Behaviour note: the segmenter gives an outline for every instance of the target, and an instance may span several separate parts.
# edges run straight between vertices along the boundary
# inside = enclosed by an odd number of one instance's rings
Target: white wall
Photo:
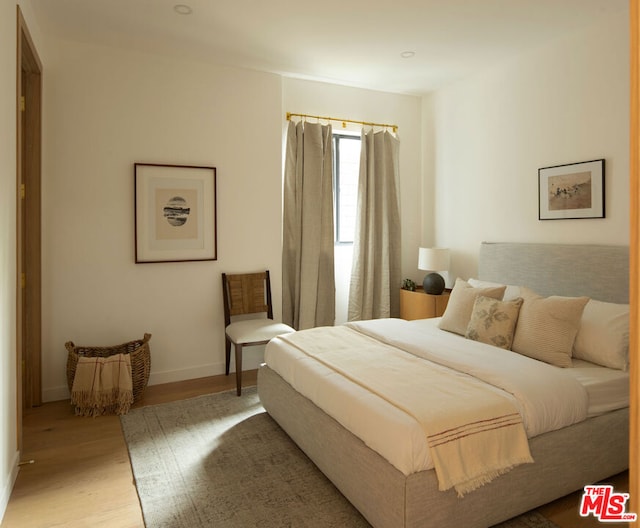
[[[120,50],[59,41],[51,43],[45,103],[44,195],[43,212],[43,385],[45,401],[67,397],[64,343],[111,345],[152,333],[152,384],[222,373],[224,369],[224,342],[220,276],[221,271],[271,269],[276,317],[281,317],[281,210],[282,147],[285,110],[329,114],[356,119],[395,123],[400,126],[403,218],[405,233],[403,261],[415,261],[419,244],[420,170],[420,99],[290,79],[267,74],[171,59]],[[133,162],[145,162],[214,165],[218,172],[218,262],[134,264]],[[263,358],[261,346],[246,351],[244,368],[255,368]],[[340,266],[339,280],[348,281],[349,266]]]
[[[16,146],[16,42],[17,14],[16,3],[20,4],[22,12],[34,42],[39,51],[43,47],[39,30],[31,11],[29,2],[23,1],[0,0],[0,121],[3,125],[0,140],[0,520],[4,513],[18,469],[19,454],[17,442],[16,323],[16,183]]]
[[[45,401],[68,397],[65,375],[66,353],[64,342],[71,340],[78,345],[113,345],[151,334],[152,373],[150,384],[224,373],[224,326],[221,291],[221,272],[271,269],[276,317],[281,315],[281,81],[279,76],[84,44],[59,41],[50,43],[44,106],[45,111],[43,191],[43,388]],[[217,170],[217,217],[218,261],[201,262],[134,264],[133,162],[214,166]],[[260,350],[248,353],[246,368],[255,368],[260,360]]]
[[[64,341],[105,346],[152,333],[152,384],[221,373],[224,365],[220,275],[221,271],[271,268],[276,316],[280,316],[281,266],[280,260],[282,146],[285,111],[398,124],[400,141],[403,276],[422,280],[416,264],[419,245],[449,245],[452,249],[452,276],[475,274],[477,248],[481,240],[532,240],[627,243],[627,40],[626,17],[606,21],[593,31],[570,37],[517,62],[501,66],[424,99],[332,85],[121,50],[59,41],[49,43],[45,94],[43,240],[43,384],[45,401],[66,397]],[[134,264],[133,165],[135,161],[213,165],[218,169],[218,262]],[[607,220],[539,222],[537,218],[537,167],[596,158],[607,158]],[[345,321],[350,262],[348,254],[337,270],[338,322]],[[262,358],[262,349],[249,351],[245,368],[255,367]]]
[[[422,241],[420,217],[422,187],[421,176],[421,98],[380,92],[289,78],[284,78],[283,83],[283,104],[285,112],[299,113],[354,120],[398,125],[398,136],[400,140],[399,162],[402,239],[402,277],[413,275],[417,269],[418,248]],[[351,269],[352,246],[336,246],[336,323],[347,321],[348,305],[348,292]],[[362,127],[358,125],[348,125],[346,130],[359,133]],[[343,130],[339,122],[331,124],[336,132]]]
[[[5,123],[0,144],[0,333],[0,510],[0,517],[4,512],[17,471],[16,414],[16,363],[15,359],[16,337],[15,329],[16,283],[16,235],[16,139],[15,128],[16,96],[16,10],[14,2],[4,1],[0,3],[0,77],[0,122]]]
[[[517,61],[504,64],[446,88],[424,100],[425,162],[425,210],[434,211],[434,216],[424,218],[425,230],[432,223],[436,244],[452,248],[452,276],[472,277],[477,271],[477,251],[481,241],[522,241],[580,243],[628,244],[629,229],[628,180],[629,44],[628,17],[623,13],[610,18],[603,18],[597,27],[569,36],[546,47],[531,52]],[[606,219],[538,221],[538,168],[599,158],[606,159]]]

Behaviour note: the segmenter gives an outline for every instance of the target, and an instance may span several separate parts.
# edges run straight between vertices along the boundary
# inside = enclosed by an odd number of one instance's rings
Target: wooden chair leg
[[[241,395],[242,379],[242,344],[236,343],[235,346],[235,361],[236,373],[237,395],[239,396]]]
[[[229,339],[225,337],[225,352],[226,356],[225,371],[225,375],[229,375],[230,368],[231,350],[231,343]]]

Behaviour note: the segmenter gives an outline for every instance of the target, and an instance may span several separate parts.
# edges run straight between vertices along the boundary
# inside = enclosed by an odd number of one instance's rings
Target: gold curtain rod
[[[346,128],[346,123],[351,123],[369,126],[391,128],[395,134],[398,130],[398,126],[393,124],[385,124],[361,121],[354,120],[348,119],[341,119],[337,118],[304,114],[287,112],[286,117],[287,121],[290,121],[292,117],[311,118],[321,120],[341,122],[342,124],[342,128]]]

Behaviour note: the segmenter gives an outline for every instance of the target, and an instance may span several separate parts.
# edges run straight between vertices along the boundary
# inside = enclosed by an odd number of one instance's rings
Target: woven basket
[[[152,335],[145,333],[143,339],[129,342],[117,346],[109,347],[80,347],[76,346],[70,341],[64,344],[68,351],[67,366],[67,379],[69,390],[72,390],[73,382],[79,357],[108,357],[118,354],[129,354],[131,363],[133,392],[134,401],[137,401],[141,396],[148,382],[150,371],[150,350],[149,341]]]

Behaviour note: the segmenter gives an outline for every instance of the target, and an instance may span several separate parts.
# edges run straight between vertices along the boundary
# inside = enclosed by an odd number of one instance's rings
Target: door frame
[[[629,183],[630,189],[630,352],[630,433],[629,474],[630,511],[640,514],[640,373],[640,49],[640,0],[630,0],[629,6],[630,30],[630,175]]]
[[[17,257],[16,298],[16,344],[18,445],[21,446],[22,428],[22,409],[42,404],[41,369],[41,189],[42,64],[19,6],[17,6],[17,86],[16,92],[17,162],[16,253]]]

